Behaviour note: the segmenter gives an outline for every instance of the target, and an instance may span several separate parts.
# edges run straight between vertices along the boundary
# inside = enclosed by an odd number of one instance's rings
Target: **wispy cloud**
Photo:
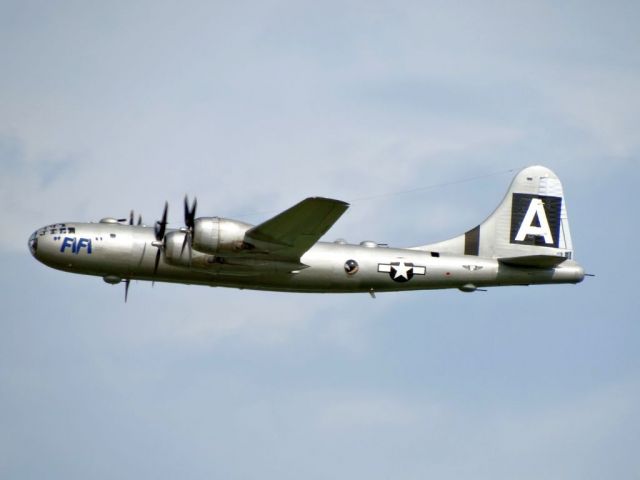
[[[181,5],[143,0],[135,3],[41,3],[5,2],[0,18],[0,198],[4,228],[1,237],[3,318],[0,331],[0,474],[10,477],[112,478],[180,476],[270,478],[587,478],[622,477],[637,469],[637,327],[632,314],[639,308],[633,267],[637,226],[633,191],[638,181],[639,64],[636,57],[638,5],[633,2],[566,4],[491,1],[476,5],[441,2],[187,2]],[[491,212],[506,190],[512,168],[535,163],[547,164],[563,178],[581,257],[599,276],[577,287],[494,290],[485,294],[426,292],[392,295],[292,295],[134,282],[126,306],[122,287],[47,269],[31,259],[24,243],[35,228],[52,222],[126,216],[133,207],[151,225],[169,199],[171,227],[182,225],[180,204],[185,193],[199,196],[199,215],[237,216],[257,223],[311,194],[356,201],[326,238],[371,239],[398,245],[424,244],[463,232]],[[441,187],[396,196],[427,184]]]

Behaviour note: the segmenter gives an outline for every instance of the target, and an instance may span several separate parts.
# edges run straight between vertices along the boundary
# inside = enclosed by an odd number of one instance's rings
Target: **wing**
[[[251,244],[261,253],[267,253],[280,259],[299,261],[300,257],[318,241],[348,208],[349,204],[339,200],[319,197],[310,197],[268,220],[248,230],[245,235],[245,241]]]

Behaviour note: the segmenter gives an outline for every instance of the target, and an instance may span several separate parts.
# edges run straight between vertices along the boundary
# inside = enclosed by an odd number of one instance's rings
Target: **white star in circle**
[[[400,277],[403,277],[408,280],[408,271],[412,269],[414,267],[407,266],[404,262],[400,262],[399,265],[393,265],[393,267],[395,271],[394,279],[396,279]]]

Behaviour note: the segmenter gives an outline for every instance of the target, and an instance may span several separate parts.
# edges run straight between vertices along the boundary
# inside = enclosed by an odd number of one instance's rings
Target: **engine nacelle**
[[[181,231],[174,231],[167,234],[164,239],[164,256],[167,263],[174,265],[189,266],[189,246],[186,244],[184,250],[182,249],[186,233]]]
[[[204,217],[195,219],[193,237],[193,248],[198,251],[210,254],[231,253],[240,251],[243,247],[243,244],[246,231],[252,227],[252,225],[237,221],[216,217]]]

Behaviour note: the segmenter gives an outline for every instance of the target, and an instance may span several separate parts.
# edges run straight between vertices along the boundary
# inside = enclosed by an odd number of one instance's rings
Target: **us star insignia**
[[[389,264],[378,264],[378,272],[383,273],[388,273],[391,279],[397,282],[406,282],[412,279],[414,275],[426,275],[426,267],[422,266],[416,266],[412,263],[399,261],[401,262],[392,262]]]

